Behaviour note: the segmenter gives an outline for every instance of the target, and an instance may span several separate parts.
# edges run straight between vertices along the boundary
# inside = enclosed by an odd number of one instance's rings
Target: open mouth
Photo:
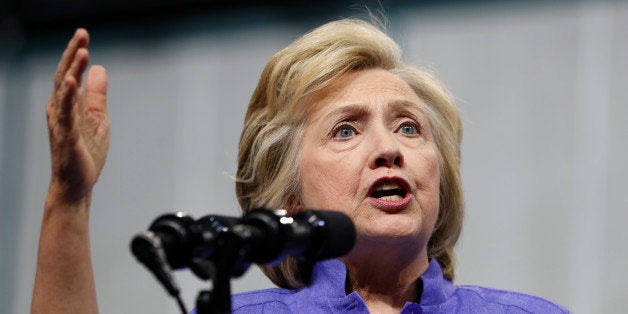
[[[406,196],[409,190],[407,183],[403,179],[389,178],[384,178],[377,181],[372,187],[369,194],[369,197],[376,198],[383,201],[399,201],[403,200]]]

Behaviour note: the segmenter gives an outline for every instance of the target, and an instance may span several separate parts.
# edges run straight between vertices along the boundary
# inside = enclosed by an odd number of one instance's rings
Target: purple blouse
[[[340,260],[328,260],[319,263],[314,267],[311,285],[297,290],[284,289],[276,288],[235,294],[232,298],[232,308],[234,313],[347,313],[369,313],[366,304],[357,292],[353,292],[347,295],[345,291],[346,267]],[[513,292],[474,286],[456,286],[444,277],[440,266],[436,260],[432,259],[427,270],[421,277],[423,284],[423,289],[419,304],[407,302],[400,313],[569,313],[569,311],[556,303],[534,296]]]

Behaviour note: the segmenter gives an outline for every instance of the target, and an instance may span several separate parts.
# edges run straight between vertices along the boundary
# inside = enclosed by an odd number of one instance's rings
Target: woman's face
[[[388,244],[392,241],[410,241],[425,248],[436,222],[439,205],[439,173],[438,150],[434,142],[423,103],[407,84],[395,75],[385,70],[373,69],[348,74],[316,95],[306,104],[310,110],[302,142],[300,159],[303,208],[338,210],[352,217],[358,231],[358,243],[381,243]]]

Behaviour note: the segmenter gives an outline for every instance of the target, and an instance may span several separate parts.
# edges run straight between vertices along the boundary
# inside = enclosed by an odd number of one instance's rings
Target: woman
[[[290,257],[276,267],[262,267],[267,276],[281,288],[234,295],[233,310],[244,312],[318,312],[369,311],[378,313],[419,312],[567,312],[561,306],[536,297],[486,288],[453,286],[454,264],[453,248],[460,234],[463,202],[459,170],[462,127],[458,111],[447,91],[429,74],[402,62],[398,46],[381,31],[365,22],[345,20],[323,25],[276,54],[266,66],[250,102],[240,143],[236,190],[241,207],[245,212],[256,207],[285,208],[293,213],[306,208],[339,210],[349,215],[356,225],[358,236],[355,248],[342,259],[319,262],[311,273]],[[97,311],[89,252],[87,223],[91,190],[105,161],[108,143],[108,124],[106,114],[106,77],[103,67],[93,67],[88,73],[84,88],[79,88],[81,76],[87,65],[87,32],[78,30],[62,57],[55,82],[55,88],[47,109],[51,144],[53,173],[42,226],[37,274],[33,299],[33,312],[73,312],[88,313]],[[305,286],[305,278],[311,278],[310,286]]]

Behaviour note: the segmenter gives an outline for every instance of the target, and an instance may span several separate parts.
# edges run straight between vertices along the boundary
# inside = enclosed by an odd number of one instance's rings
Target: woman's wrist
[[[45,202],[44,211],[44,222],[50,219],[62,219],[67,221],[68,219],[80,224],[85,224],[88,222],[89,214],[89,209],[91,201],[91,191],[80,198],[69,197],[66,189],[57,183],[51,182]]]

